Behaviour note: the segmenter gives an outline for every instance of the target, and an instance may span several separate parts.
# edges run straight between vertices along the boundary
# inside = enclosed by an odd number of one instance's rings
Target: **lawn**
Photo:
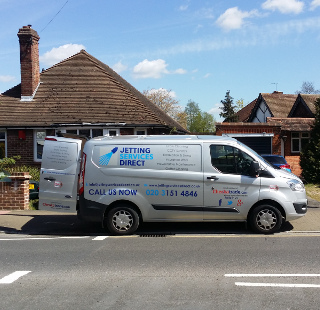
[[[307,196],[318,201],[320,201],[320,185],[310,184],[305,184],[306,192],[307,192]]]

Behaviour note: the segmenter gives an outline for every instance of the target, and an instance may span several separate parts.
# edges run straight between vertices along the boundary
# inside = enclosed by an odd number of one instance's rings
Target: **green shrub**
[[[310,135],[310,140],[308,144],[304,147],[300,155],[300,165],[303,170],[302,175],[305,181],[309,183],[320,184],[320,97],[315,102],[315,106],[316,110],[315,119]]]
[[[38,167],[32,166],[20,165],[22,166],[15,166],[8,168],[7,167],[7,171],[11,174],[14,172],[29,172],[31,179],[39,182],[40,178],[40,170]]]
[[[38,210],[38,206],[39,200],[37,199],[32,199],[34,200],[29,200],[29,209],[32,210]]]

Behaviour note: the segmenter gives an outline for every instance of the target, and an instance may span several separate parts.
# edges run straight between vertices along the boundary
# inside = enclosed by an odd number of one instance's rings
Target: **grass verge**
[[[320,185],[318,184],[306,184],[305,186],[307,194],[307,196],[318,201],[320,201]]]

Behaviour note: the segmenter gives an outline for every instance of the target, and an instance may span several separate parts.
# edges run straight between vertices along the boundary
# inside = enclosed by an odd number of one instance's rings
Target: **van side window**
[[[213,167],[214,167],[223,173],[227,174],[250,175],[250,166],[253,158],[241,150],[237,148],[231,146],[225,145],[210,145],[211,163]]]

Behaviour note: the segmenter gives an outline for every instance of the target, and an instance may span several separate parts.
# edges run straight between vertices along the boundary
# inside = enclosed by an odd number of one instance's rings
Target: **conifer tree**
[[[315,102],[315,106],[316,110],[315,119],[310,135],[310,140],[308,144],[304,148],[300,154],[300,165],[303,170],[302,172],[302,176],[306,182],[311,183],[320,184],[320,97]]]
[[[225,98],[224,100],[221,100],[223,107],[219,107],[222,111],[219,115],[224,118],[224,122],[237,122],[238,120],[238,116],[235,111],[236,106],[235,106],[233,102],[233,98],[230,95],[230,91],[229,89],[226,93]]]

